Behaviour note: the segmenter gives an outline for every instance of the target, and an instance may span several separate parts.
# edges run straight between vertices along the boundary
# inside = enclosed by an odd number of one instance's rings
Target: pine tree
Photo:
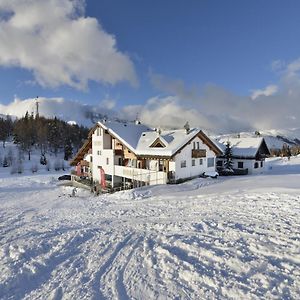
[[[3,144],[3,148],[5,148],[5,143],[12,134],[13,127],[13,123],[10,117],[8,116],[7,115],[6,119],[2,118],[0,118],[0,140],[1,140]]]
[[[232,170],[233,165],[232,156],[232,149],[230,143],[231,142],[227,142],[224,155],[225,159],[225,161],[224,165],[225,169],[230,170]]]
[[[32,159],[31,158],[31,155],[32,147],[35,143],[36,142],[36,138],[34,122],[34,119],[31,115],[30,117],[27,111],[24,117],[16,122],[14,129],[14,139],[15,143],[19,144],[21,150],[26,151],[28,155],[28,160]]]
[[[290,159],[290,158],[292,154],[291,155],[291,150],[289,146],[287,146],[287,156],[289,161]]]
[[[72,151],[73,151],[71,142],[72,141],[68,140],[65,145],[64,150],[64,160],[68,161],[67,160],[72,156]]]

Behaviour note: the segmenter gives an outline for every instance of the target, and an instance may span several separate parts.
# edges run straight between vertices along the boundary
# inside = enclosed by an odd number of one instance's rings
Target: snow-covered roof
[[[179,149],[200,132],[200,129],[193,128],[187,133],[185,129],[173,130],[164,130],[159,133],[155,131],[149,132],[144,132],[141,136],[136,150],[137,154],[142,155],[154,155],[167,156],[171,156]],[[159,148],[155,147],[150,147],[158,138],[166,147]]]
[[[140,138],[143,132],[153,132],[154,130],[147,126],[142,124],[130,123],[128,122],[126,123],[114,121],[108,121],[106,122],[98,122],[102,127],[106,129],[121,142],[129,148],[130,150],[135,152],[135,150],[137,147]]]
[[[104,123],[100,122],[97,123],[101,126],[137,155],[172,156],[195,136],[201,132],[204,135],[200,129],[194,128],[190,129],[187,134],[186,129],[157,131],[145,125],[133,123],[124,123],[113,121],[108,121]],[[158,138],[165,147],[151,147],[152,145]],[[220,148],[212,141],[210,142],[218,149]]]
[[[258,150],[262,144],[264,139],[261,137],[253,137],[239,138],[225,137],[227,138],[222,138],[218,141],[222,147],[224,153],[226,146],[227,142],[229,142],[232,149],[232,154],[233,156],[244,157],[255,157],[257,153]]]

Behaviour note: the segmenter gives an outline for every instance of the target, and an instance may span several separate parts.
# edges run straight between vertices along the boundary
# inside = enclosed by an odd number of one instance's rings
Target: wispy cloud
[[[35,79],[41,86],[54,87],[66,85],[79,89],[86,89],[90,80],[103,83],[114,84],[120,81],[128,81],[134,86],[138,84],[135,68],[130,58],[118,50],[115,37],[104,31],[97,19],[84,16],[85,6],[85,0],[0,0],[0,66],[17,66],[32,71]]]
[[[265,96],[267,97],[276,94],[278,91],[278,86],[274,85],[269,85],[262,89],[257,89],[252,91],[251,98],[254,100],[261,96]]]

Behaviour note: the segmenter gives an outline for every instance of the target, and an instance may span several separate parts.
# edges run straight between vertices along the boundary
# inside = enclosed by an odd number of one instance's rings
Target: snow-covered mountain
[[[80,103],[76,101],[66,100],[62,98],[46,98],[42,97],[37,99],[33,98],[22,100],[16,98],[13,102],[9,103],[8,105],[4,105],[0,104],[0,118],[2,114],[4,116],[9,115],[17,117],[25,116],[26,112],[35,114],[37,110],[37,100],[38,102],[38,106],[39,114],[45,117],[51,118],[55,116],[67,122],[75,123],[89,127],[91,127],[96,120],[100,119],[105,118],[108,113],[111,114],[113,113],[104,108],[100,106],[93,106]]]

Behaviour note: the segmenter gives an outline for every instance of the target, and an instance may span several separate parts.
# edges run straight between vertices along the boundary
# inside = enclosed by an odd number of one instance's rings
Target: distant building
[[[233,164],[232,167],[236,174],[257,174],[262,173],[265,169],[265,157],[270,156],[270,152],[264,138],[260,137],[248,137],[244,138],[225,138],[219,140],[220,146],[224,152],[228,141],[232,150],[232,160]],[[217,169],[221,171],[224,166],[226,160],[223,154],[217,158]]]
[[[98,122],[91,130],[89,134],[88,139],[73,159],[71,165],[75,166],[77,176],[88,176],[93,182],[99,183],[103,183],[104,181],[112,187],[125,186],[138,186],[158,184],[164,184],[198,176],[206,172],[214,172],[216,168],[215,162],[216,156],[222,154],[221,149],[206,135],[199,129],[194,128],[190,129],[187,125],[183,130],[155,130],[139,123],[125,123],[108,121],[106,122]]]

